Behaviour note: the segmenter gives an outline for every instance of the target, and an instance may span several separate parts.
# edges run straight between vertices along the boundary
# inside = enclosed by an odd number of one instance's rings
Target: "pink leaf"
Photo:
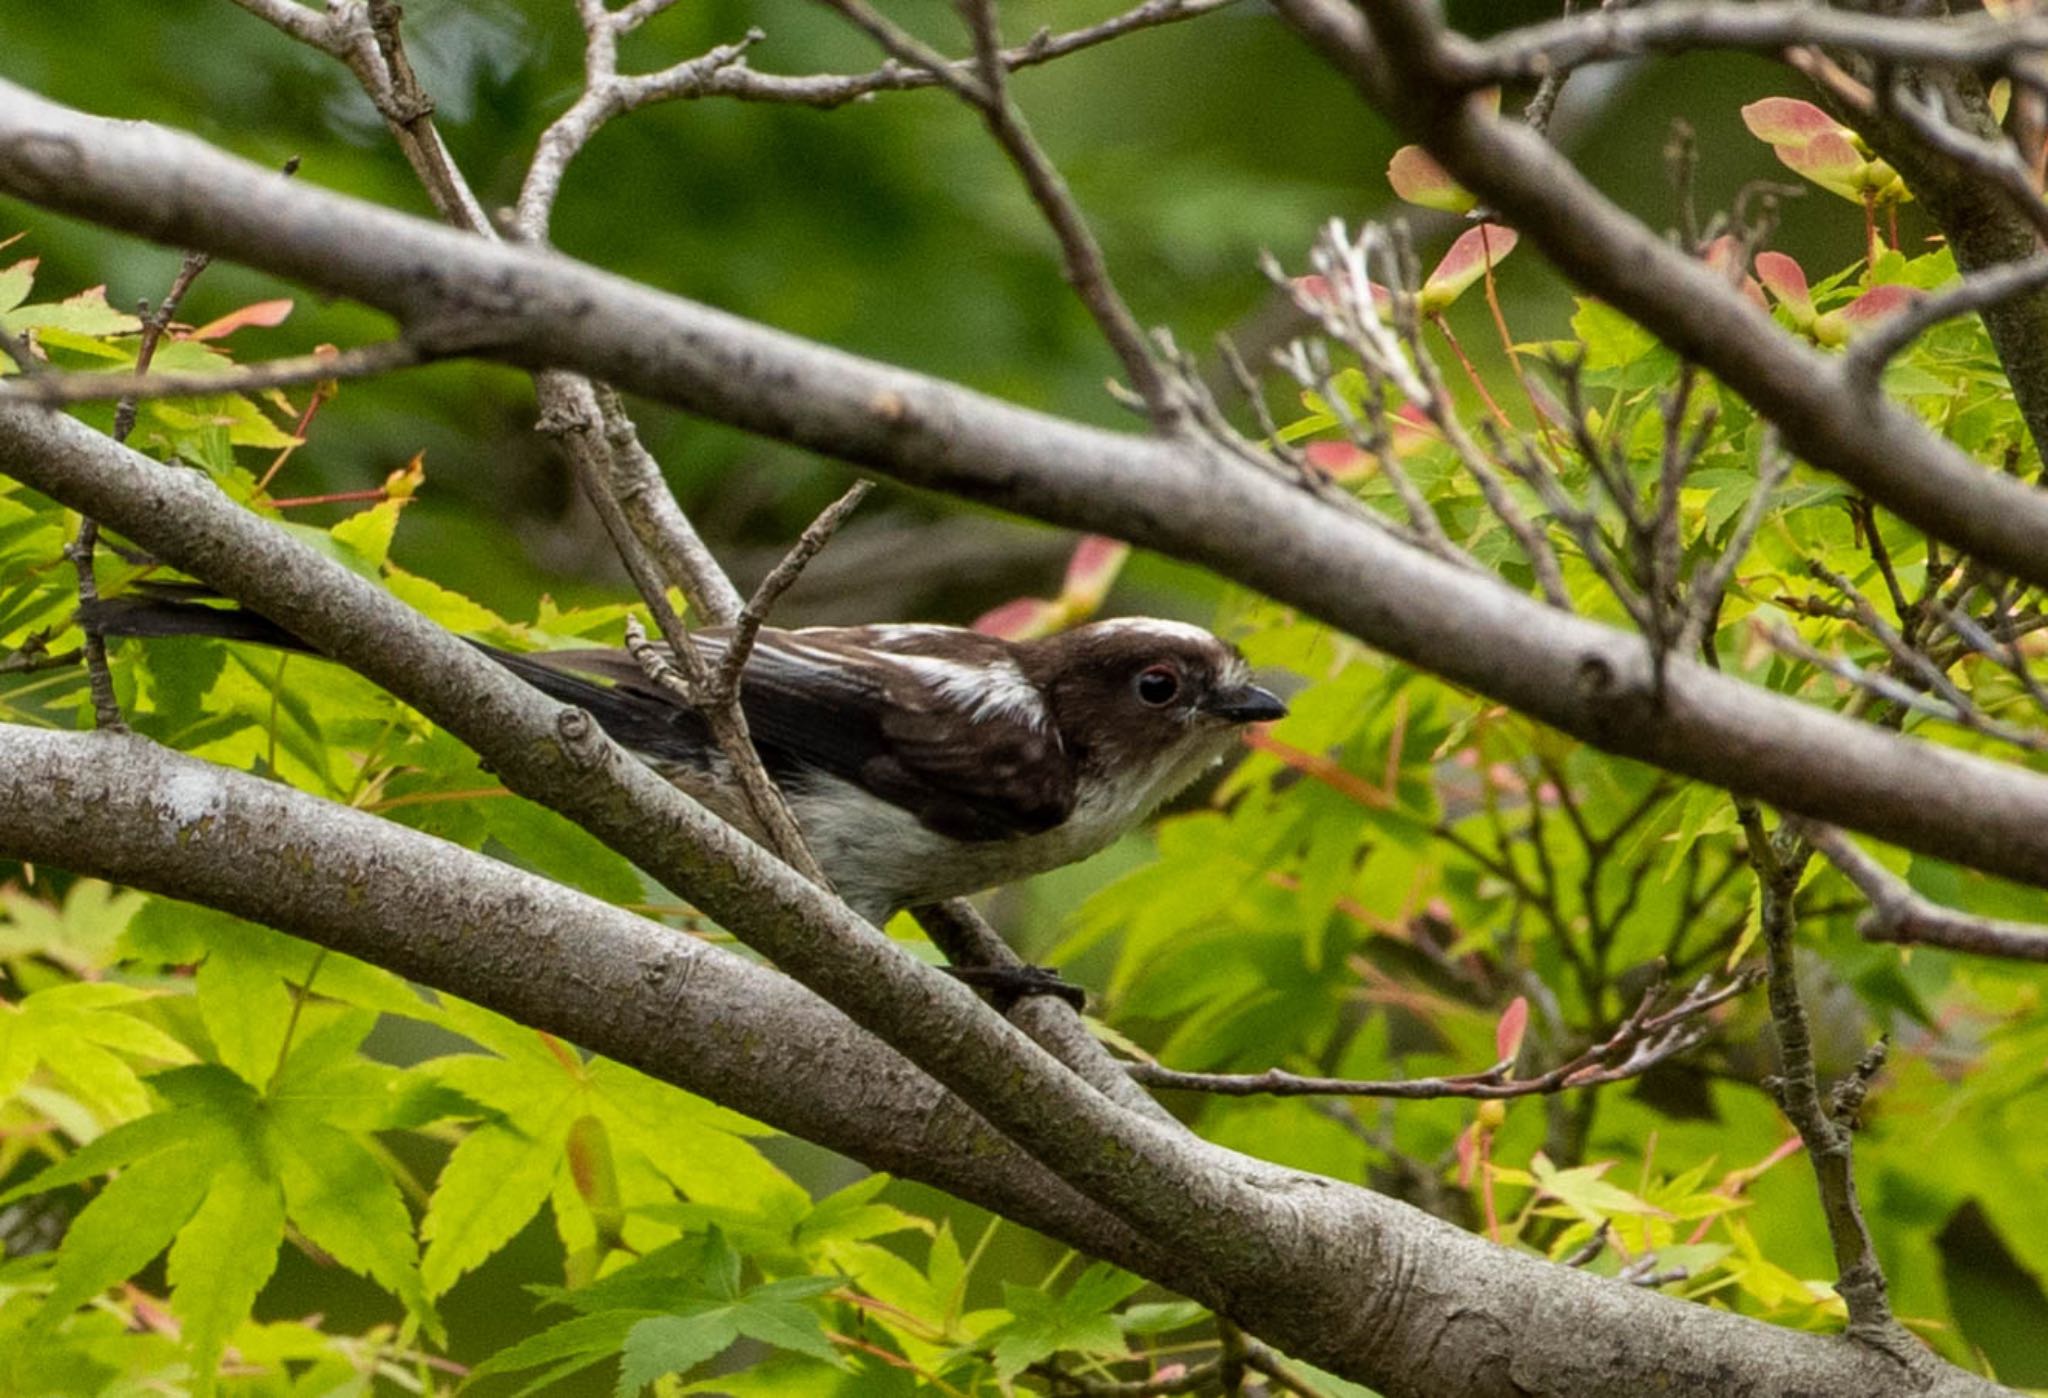
[[[1866,193],[1875,193],[1894,178],[1888,166],[1867,160],[1846,134],[1837,131],[1820,134],[1802,144],[1774,146],[1780,160],[1791,169],[1824,188],[1859,204]]]
[[[1326,278],[1318,274],[1310,274],[1292,279],[1290,284],[1298,298],[1312,302],[1334,303],[1334,295],[1330,284]]]
[[[1793,258],[1779,252],[1762,252],[1755,259],[1756,274],[1763,284],[1778,300],[1794,310],[1810,316],[1813,310],[1809,285],[1803,270]]]
[[[1091,535],[1083,538],[1077,546],[1067,567],[1061,598],[1070,612],[1080,615],[1091,615],[1101,604],[1130,553],[1129,545],[1104,536]]]
[[[287,298],[254,303],[238,309],[190,332],[185,338],[193,340],[207,341],[223,338],[245,327],[273,327],[283,322],[293,309],[293,301]]]
[[[1470,286],[1484,275],[1489,267],[1498,264],[1516,245],[1519,237],[1513,230],[1494,224],[1479,224],[1458,238],[1425,282],[1418,299],[1423,314],[1435,314],[1447,308]]]
[[[1376,457],[1349,441],[1325,441],[1309,442],[1304,448],[1305,457],[1310,464],[1336,480],[1349,480],[1367,475],[1376,465]]]
[[[1925,293],[1915,288],[1895,284],[1875,287],[1849,303],[1819,317],[1814,324],[1814,336],[1821,344],[1831,347],[1843,345],[1881,322],[1902,312]]]
[[[1441,432],[1422,410],[1413,403],[1402,403],[1391,415],[1390,432],[1396,457],[1403,459],[1425,446],[1441,439]]]
[[[1739,241],[1732,233],[1713,240],[1702,252],[1703,261],[1712,269],[1724,273],[1749,301],[1760,309],[1768,309],[1768,304],[1762,288],[1755,277],[1743,272],[1735,265],[1742,248]]]
[[[1061,617],[1061,609],[1053,602],[1037,598],[1018,598],[1000,605],[983,614],[972,623],[972,630],[1013,640],[1025,639],[1046,634],[1054,629]]]
[[[1509,1062],[1518,1055],[1527,1027],[1529,1015],[1529,1005],[1526,996],[1517,996],[1505,1010],[1496,1026],[1496,1062]]]
[[[1851,302],[1831,314],[1866,327],[1901,312],[1924,294],[1917,288],[1894,284],[1878,286],[1864,293]]]
[[[1823,110],[1810,102],[1784,97],[1772,97],[1751,103],[1741,108],[1742,119],[1752,134],[1772,145],[1802,144],[1823,133],[1839,133],[1844,129]]]
[[[1461,1131],[1455,1142],[1455,1152],[1459,1165],[1457,1177],[1459,1187],[1464,1190],[1470,1188],[1482,1156],[1484,1130],[1476,1121]]]
[[[1477,198],[1457,183],[1441,165],[1420,146],[1408,145],[1398,150],[1389,163],[1387,173],[1389,182],[1397,196],[1409,203],[1454,214],[1465,214],[1477,205]]]

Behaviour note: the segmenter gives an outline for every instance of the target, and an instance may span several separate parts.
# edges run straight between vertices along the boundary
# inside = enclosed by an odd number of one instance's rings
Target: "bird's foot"
[[[950,975],[972,988],[984,992],[998,1011],[1007,1014],[1020,1000],[1033,996],[1049,995],[1064,1001],[1078,1013],[1085,1009],[1086,993],[1083,988],[1064,979],[1052,968],[1031,964],[1020,964],[1013,966],[953,966],[945,968]]]

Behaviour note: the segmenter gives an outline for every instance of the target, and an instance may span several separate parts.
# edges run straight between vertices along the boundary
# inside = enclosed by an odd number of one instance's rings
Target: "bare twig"
[[[868,34],[897,61],[922,68],[980,112],[989,131],[1017,169],[1029,193],[1058,240],[1067,278],[1119,360],[1158,431],[1178,434],[1187,424],[1187,409],[1146,342],[1142,329],[1111,280],[1103,253],[1064,180],[1039,145],[1009,95],[994,0],[962,0],[962,9],[975,45],[972,71],[956,65],[863,0],[822,0]]]
[[[2048,962],[2048,927],[1976,916],[1941,906],[1919,895],[1903,880],[1886,869],[1836,828],[1810,823],[1800,823],[1800,833],[1868,899],[1871,907],[1858,924],[1858,932],[1868,941],[1934,946],[1953,951],[2036,962]]]
[[[2040,56],[2048,46],[2048,16],[2015,14],[1939,18],[1827,9],[1803,3],[1724,4],[1706,0],[1666,0],[1658,4],[1572,16],[1513,30],[1478,45],[1465,40],[1452,47],[1445,77],[1457,86],[1477,88],[1505,81],[1541,79],[1588,64],[1666,52],[1735,48],[1774,55],[1794,46],[1826,47],[1893,62],[1914,61],[2040,78]]]
[[[1775,650],[1824,670],[1904,711],[1920,713],[2031,751],[2048,750],[2048,732],[2019,727],[1988,716],[1943,675],[1941,690],[1945,698],[1936,699],[1921,691],[1928,686],[1923,677],[1917,686],[1901,672],[1917,678],[1939,670],[1935,663],[1916,651],[1897,646],[1896,632],[1886,644],[1890,664],[1885,671],[1872,671],[1847,657],[1820,651],[1781,623],[1763,626],[1762,633]],[[1850,615],[1859,621],[1863,618],[1852,605]]]
[[[585,88],[571,107],[547,127],[538,141],[514,209],[513,226],[521,240],[544,244],[554,203],[568,165],[604,125],[613,118],[652,103],[701,96],[708,81],[719,72],[740,62],[747,48],[766,37],[762,29],[751,29],[737,42],[720,45],[702,55],[645,75],[620,75],[617,66],[618,39],[642,23],[651,11],[641,4],[610,12],[600,2],[579,5],[585,33]]]
[[[707,696],[709,702],[716,704],[732,703],[738,696],[740,677],[763,623],[779,598],[793,585],[806,567],[872,489],[872,482],[860,479],[810,524],[782,560],[762,579],[736,621]]]
[[[731,770],[757,838],[814,883],[830,887],[789,809],[755,752],[738,695],[718,695],[710,668],[666,594],[666,584],[639,543],[607,480],[611,457],[600,417],[583,381],[559,382],[572,377],[548,370],[537,377],[546,397],[578,404],[587,410],[572,416],[554,411],[544,414],[538,428],[558,441],[669,648],[667,665],[681,683],[657,680],[703,716]]]
[[[743,608],[743,599],[676,501],[655,458],[641,442],[635,425],[615,391],[605,384],[592,385],[611,454],[611,482],[617,499],[641,542],[682,590],[696,612],[713,624],[735,625]]]
[[[0,396],[52,406],[113,399],[122,400],[126,421],[132,425],[138,401],[145,399],[197,397],[242,393],[316,382],[373,376],[419,365],[456,349],[431,350],[410,336],[328,353],[315,353],[224,368],[151,374],[143,366],[130,373],[52,372],[0,382]]]
[[[1675,653],[1692,654],[1709,642],[1709,630],[1719,615],[1728,584],[1762,524],[1778,486],[1789,476],[1793,464],[1790,455],[1781,449],[1775,429],[1766,429],[1758,459],[1758,482],[1733,532],[1703,576],[1696,576],[1689,588]]]
[[[1707,1036],[1700,1017],[1755,985],[1761,974],[1752,968],[1716,988],[1704,978],[1667,1010],[1655,1011],[1665,989],[1661,983],[1647,991],[1633,1012],[1606,1038],[1539,1076],[1512,1078],[1513,1060],[1498,1063],[1480,1073],[1433,1078],[1374,1081],[1302,1076],[1274,1068],[1258,1074],[1216,1074],[1184,1072],[1146,1061],[1126,1065],[1133,1078],[1149,1087],[1181,1089],[1226,1096],[1353,1096],[1400,1100],[1468,1099],[1499,1100],[1598,1086],[1635,1077],[1693,1047]]]
[[[98,599],[95,557],[100,532],[96,518],[82,514],[77,532],[65,553],[76,569],[83,656],[96,728],[118,732],[126,730],[108,664],[104,636],[92,620]],[[185,254],[171,284],[158,306],[143,316],[134,374],[122,378],[140,378],[147,374],[157,350],[188,290],[212,262],[210,254],[192,250]],[[125,443],[136,422],[138,408],[135,394],[119,395],[110,434],[116,442]],[[36,375],[4,385],[8,390],[33,392],[48,382],[75,377],[68,375]]]
[[[878,93],[921,89],[944,84],[944,80],[928,68],[891,58],[870,72],[854,74],[781,75],[752,71],[743,59],[712,74],[695,96],[723,96],[745,101],[830,108],[869,99]],[[1196,18],[1232,4],[1237,0],[1149,0],[1095,25],[1055,35],[1043,30],[1024,43],[1002,50],[1001,61],[1011,71],[1045,63],[1140,30]],[[973,58],[951,64],[964,77],[974,74]]]

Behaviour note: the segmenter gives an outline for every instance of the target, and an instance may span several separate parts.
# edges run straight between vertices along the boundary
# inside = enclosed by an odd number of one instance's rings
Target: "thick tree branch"
[[[1170,1233],[1144,1238],[1082,1199],[915,1068],[784,977],[548,882],[428,837],[269,782],[177,756],[126,735],[49,733],[0,724],[0,851],[224,908],[463,996],[868,1163],[946,1189],[1219,1307],[1300,1357],[1362,1378],[1392,1398],[1518,1398],[1537,1387],[1582,1398],[1634,1398],[1652,1385],[1674,1398],[1804,1393],[1816,1398],[1970,1398],[2000,1390],[1923,1360],[1903,1372],[1830,1338],[1779,1329],[1497,1248],[1421,1212],[1327,1180],[1295,1199],[1300,1211],[1283,1226],[1314,1252],[1306,1275],[1274,1274],[1276,1293],[1314,1284],[1324,1296],[1311,1304],[1213,1290]],[[1234,1158],[1182,1135],[1181,1160],[1191,1174],[1229,1167]]]
[[[0,723],[0,852],[222,909],[352,955],[554,1033],[884,1171],[924,1181],[1173,1284],[1182,1270],[1167,1250],[1153,1248],[1037,1166],[954,1097],[818,998],[775,971],[548,881],[405,827],[268,781],[175,754],[131,736],[56,733]]]
[[[1658,693],[1641,638],[1560,613],[1495,581],[1443,564],[1285,482],[1202,450],[1091,429],[801,340],[532,250],[494,245],[293,183],[159,129],[87,119],[0,85],[0,188],[179,245],[202,244],[287,277],[376,305],[407,321],[488,310],[492,354],[519,363],[558,362],[739,427],[834,455],[904,481],[1127,540],[1211,567],[1389,652],[1602,747],[1905,846],[2023,881],[2048,883],[2048,778],[1906,739],[1807,707],[1674,657]],[[1858,397],[1858,418],[1878,444],[1898,446],[1897,464],[1923,463],[1931,442],[1919,428],[1870,411]],[[1705,269],[1699,300],[1716,305],[1726,289]],[[1812,379],[1802,358],[1787,376]],[[1972,478],[2003,479],[1970,464]]]

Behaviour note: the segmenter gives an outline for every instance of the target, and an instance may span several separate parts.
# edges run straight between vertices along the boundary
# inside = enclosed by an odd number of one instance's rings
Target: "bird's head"
[[[1063,743],[1083,772],[1138,780],[1156,802],[1172,794],[1230,750],[1244,725],[1281,719],[1288,711],[1278,696],[1253,683],[1247,663],[1235,647],[1196,626],[1148,618],[1126,618],[1092,623],[1018,646],[1020,663],[1046,696]]]

